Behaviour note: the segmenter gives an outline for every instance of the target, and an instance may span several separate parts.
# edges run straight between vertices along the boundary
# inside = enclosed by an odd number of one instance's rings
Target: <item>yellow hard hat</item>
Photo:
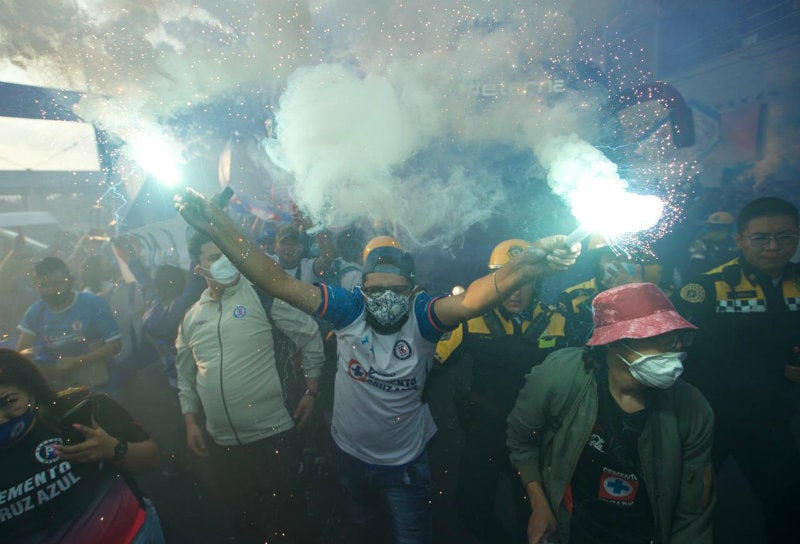
[[[489,261],[488,269],[498,269],[505,265],[512,257],[524,251],[530,247],[531,242],[521,239],[511,239],[502,242],[495,247],[492,252]]]
[[[362,253],[362,262],[366,262],[368,254],[374,249],[381,247],[391,246],[402,250],[402,247],[396,239],[390,236],[383,235],[372,238],[365,246]]]
[[[707,224],[710,225],[728,226],[734,224],[734,219],[733,215],[727,212],[722,211],[718,211],[711,214],[707,219]]]

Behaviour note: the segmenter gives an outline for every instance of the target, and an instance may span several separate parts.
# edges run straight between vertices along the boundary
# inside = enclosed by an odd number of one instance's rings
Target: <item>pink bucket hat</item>
[[[632,283],[609,289],[598,294],[592,302],[594,327],[592,336],[585,345],[592,346],[605,345],[626,338],[639,339],[653,337],[673,331],[698,328],[679,315],[668,298],[654,283]]]

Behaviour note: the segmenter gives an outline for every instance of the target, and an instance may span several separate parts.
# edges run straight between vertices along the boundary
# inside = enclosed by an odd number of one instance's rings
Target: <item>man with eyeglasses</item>
[[[65,263],[56,257],[46,257],[34,265],[34,283],[41,299],[29,307],[18,327],[20,331],[17,347],[17,351],[30,350],[34,362],[56,389],[74,386],[101,387],[108,381],[108,364],[111,358],[121,351],[121,334],[109,305],[102,297],[86,292],[76,292],[73,288],[73,279]]]
[[[716,417],[714,460],[717,471],[729,456],[733,457],[745,475],[753,492],[761,501],[769,542],[795,542],[800,536],[797,520],[800,515],[800,451],[789,420],[797,408],[798,385],[800,377],[800,267],[789,262],[798,245],[798,209],[792,204],[776,197],[764,197],[748,203],[738,215],[735,239],[741,256],[707,272],[684,286],[674,300],[677,308],[701,330],[691,351],[685,378],[701,390],[714,408]]]
[[[422,395],[439,337],[463,321],[482,314],[538,275],[560,271],[574,264],[580,248],[567,246],[565,236],[549,237],[534,243],[502,268],[473,282],[462,294],[438,298],[416,289],[414,259],[391,238],[381,245],[367,244],[370,249],[364,260],[362,287],[353,289],[305,283],[286,273],[275,261],[253,249],[251,243],[242,237],[222,210],[192,190],[175,200],[181,215],[195,228],[208,234],[244,275],[265,291],[305,312],[332,322],[337,339],[337,365],[331,433],[339,452],[339,477],[344,491],[345,513],[349,524],[342,528],[349,542],[377,542],[430,543],[432,539],[432,489],[426,448],[437,428]]]

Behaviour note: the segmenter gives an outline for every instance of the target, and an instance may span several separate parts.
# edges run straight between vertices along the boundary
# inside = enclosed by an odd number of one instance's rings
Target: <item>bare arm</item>
[[[118,339],[102,343],[91,349],[85,354],[79,356],[63,357],[59,358],[58,363],[62,370],[69,370],[80,365],[100,360],[109,360],[121,351],[122,345],[121,339]]]
[[[122,347],[122,342],[120,338],[109,342],[105,342],[97,346],[97,348],[82,356],[83,362],[89,362],[100,359],[108,359],[119,353]]]
[[[176,197],[176,207],[187,222],[198,230],[207,234],[219,248],[242,273],[246,277],[265,292],[282,300],[306,313],[312,313],[317,310],[321,301],[321,296],[318,288],[299,280],[288,274],[273,260],[262,253],[237,231],[236,227],[222,210],[207,199],[195,191],[188,188],[182,197]]]
[[[541,482],[535,481],[531,481],[526,484],[526,491],[529,498],[531,509],[531,515],[528,522],[527,533],[529,544],[540,544],[548,541],[548,535],[556,532],[558,528],[556,519],[544,492]]]
[[[434,305],[435,314],[443,324],[450,327],[484,313],[501,302],[506,297],[526,283],[535,280],[538,276],[565,270],[575,262],[580,252],[580,243],[568,248],[566,244],[566,237],[561,235],[541,239],[526,251],[516,256],[502,268],[471,283],[465,292],[459,295],[438,299]]]
[[[117,466],[131,473],[139,473],[154,469],[159,463],[159,450],[156,443],[152,438],[141,442],[133,442],[129,443],[127,452],[121,461],[116,462]],[[113,446],[116,446],[116,438]]]
[[[113,460],[116,446],[120,440],[110,435],[94,421],[92,427],[77,424],[73,426],[85,436],[85,440],[73,446],[61,445],[58,449],[61,459],[73,462],[88,462],[109,461]],[[138,473],[147,471],[156,467],[159,462],[159,450],[153,438],[136,442],[129,442],[127,452],[121,460],[113,462],[115,465],[131,473]]]

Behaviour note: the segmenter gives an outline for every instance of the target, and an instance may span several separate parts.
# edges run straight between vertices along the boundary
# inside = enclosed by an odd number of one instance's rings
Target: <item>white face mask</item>
[[[676,381],[683,371],[682,361],[686,358],[686,352],[668,352],[649,355],[644,355],[626,345],[625,347],[640,357],[629,363],[625,358],[618,354],[615,355],[628,365],[632,376],[643,385],[663,389],[671,387]]]
[[[223,286],[229,286],[233,284],[238,280],[240,273],[225,255],[223,255],[212,263],[208,270],[211,276],[211,279]]]

